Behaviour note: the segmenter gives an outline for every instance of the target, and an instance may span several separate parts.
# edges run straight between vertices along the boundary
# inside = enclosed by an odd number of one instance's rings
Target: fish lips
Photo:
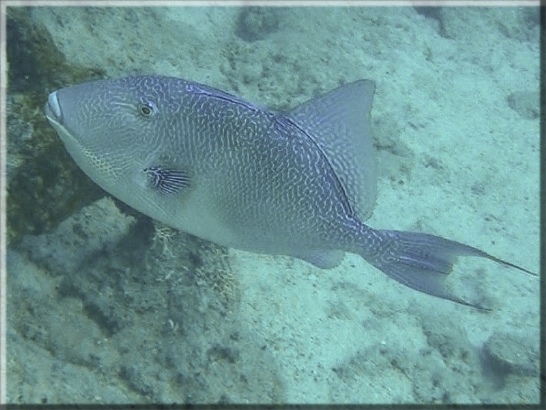
[[[61,126],[62,122],[62,112],[57,95],[57,91],[51,92],[48,97],[48,100],[46,104],[44,109],[47,119],[53,124],[57,126]]]
[[[67,127],[64,123],[64,117],[60,102],[57,94],[58,90],[53,92],[48,95],[48,100],[44,108],[45,114],[51,126],[56,130],[59,137],[66,145],[68,141],[74,141],[74,136]]]

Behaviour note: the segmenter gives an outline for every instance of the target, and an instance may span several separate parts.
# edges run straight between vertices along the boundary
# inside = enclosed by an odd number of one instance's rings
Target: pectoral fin
[[[147,174],[150,188],[164,194],[174,194],[179,192],[182,190],[190,187],[190,178],[188,174],[181,170],[165,168],[160,166],[152,166],[144,169],[144,171]]]

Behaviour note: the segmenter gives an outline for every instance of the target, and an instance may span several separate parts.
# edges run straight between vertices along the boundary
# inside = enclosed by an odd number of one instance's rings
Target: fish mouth
[[[57,93],[57,91],[51,92],[48,97],[48,100],[44,108],[45,115],[49,122],[52,127],[56,130],[58,135],[63,142],[74,139],[72,134],[67,128],[64,123],[64,117],[63,113]]]
[[[47,103],[45,106],[45,114],[49,121],[61,127],[62,121],[62,113],[60,105],[58,99],[57,95],[57,91],[56,91],[49,94]]]

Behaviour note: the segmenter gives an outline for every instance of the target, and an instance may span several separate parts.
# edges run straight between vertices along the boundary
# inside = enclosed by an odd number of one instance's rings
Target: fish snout
[[[62,113],[57,94],[57,90],[49,94],[47,103],[45,107],[45,111],[47,118],[55,123],[61,123],[62,119]]]

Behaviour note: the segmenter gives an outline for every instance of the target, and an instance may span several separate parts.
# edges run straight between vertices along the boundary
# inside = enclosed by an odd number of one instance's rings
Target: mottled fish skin
[[[157,76],[135,76],[118,79],[89,82],[61,89],[50,94],[45,108],[46,116],[61,138],[70,154],[86,174],[105,190],[139,211],[170,226],[225,246],[259,253],[288,255],[302,259],[322,268],[338,266],[346,252],[356,253],[394,279],[417,290],[462,304],[484,308],[453,295],[443,284],[458,256],[480,256],[529,272],[470,246],[427,234],[372,229],[363,223],[372,213],[376,198],[376,178],[370,125],[374,83],[365,79],[350,83],[301,105],[286,113],[275,113],[217,89],[176,78]]]

